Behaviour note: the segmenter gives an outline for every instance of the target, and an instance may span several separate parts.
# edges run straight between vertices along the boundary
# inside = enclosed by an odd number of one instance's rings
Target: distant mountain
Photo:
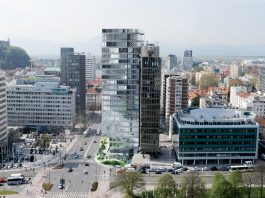
[[[163,42],[159,42],[158,45],[160,46],[161,56],[166,56],[169,54],[175,54],[182,57],[185,49],[193,49],[193,56],[265,56],[265,45],[228,45],[216,44],[194,45],[180,45],[173,43]],[[58,43],[50,41],[31,39],[11,39],[11,44],[23,47],[32,57],[59,58],[60,54],[60,47],[74,47],[76,52],[80,52],[91,53],[92,55],[101,56],[101,35],[98,35],[90,39],[85,42],[69,43]]]

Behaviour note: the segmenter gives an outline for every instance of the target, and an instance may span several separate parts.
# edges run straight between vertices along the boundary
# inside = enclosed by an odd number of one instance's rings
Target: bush
[[[48,183],[44,183],[43,182],[42,187],[45,191],[50,191],[53,185],[54,184]]]
[[[93,192],[97,190],[98,184],[98,182],[93,182],[91,188],[92,193]]]
[[[102,163],[106,165],[110,165],[114,166],[117,165],[124,166],[125,164],[125,162],[124,161],[110,160],[106,160],[102,162]]]

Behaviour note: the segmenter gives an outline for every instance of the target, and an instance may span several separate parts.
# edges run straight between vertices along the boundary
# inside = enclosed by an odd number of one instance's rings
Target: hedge
[[[91,187],[91,191],[93,191],[93,192],[97,190],[98,186],[98,182],[93,182]]]

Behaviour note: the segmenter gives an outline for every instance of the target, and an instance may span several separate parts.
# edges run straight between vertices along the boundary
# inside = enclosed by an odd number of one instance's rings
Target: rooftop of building
[[[58,67],[48,67],[47,68],[46,67],[44,71],[46,72],[49,71],[59,72],[62,70]]]
[[[215,108],[203,108],[201,109],[196,109],[188,110],[175,114],[175,119],[176,117],[180,124],[202,125],[232,125],[251,124],[256,124],[255,119],[255,113],[247,111],[241,111],[233,109]]]

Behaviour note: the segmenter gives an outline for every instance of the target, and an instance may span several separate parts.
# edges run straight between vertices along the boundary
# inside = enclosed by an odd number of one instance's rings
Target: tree
[[[7,47],[1,48],[0,51],[0,68],[3,69],[8,69],[23,68],[29,65],[29,62],[30,58],[24,49],[20,48],[21,47],[8,46]]]
[[[252,171],[248,172],[246,172],[243,176],[244,183],[247,194],[247,197],[250,198],[251,198],[251,195],[252,189],[254,182],[254,172]]]
[[[174,179],[171,175],[167,174],[164,175],[160,178],[158,183],[157,190],[159,197],[164,197],[171,198],[171,197],[173,198],[177,192],[177,188],[176,183],[174,180]]]
[[[199,173],[197,172],[189,172],[183,179],[183,181],[181,185],[181,193],[182,197],[189,198],[199,198],[206,197],[205,183],[204,185],[204,183],[199,176]]]
[[[122,192],[126,194],[127,197],[133,198],[137,197],[135,195],[135,191],[143,188],[145,183],[144,182],[144,178],[142,174],[137,172],[122,172],[121,174],[120,172],[117,178],[117,186],[119,186]]]
[[[259,176],[257,176],[259,180],[260,190],[260,198],[264,197],[263,196],[263,188],[265,177],[265,167],[264,165],[261,165],[257,166],[257,175]]]
[[[199,107],[200,101],[200,96],[196,96],[196,97],[192,99],[191,104],[192,107]]]
[[[208,89],[210,87],[214,87],[218,86],[218,79],[212,74],[206,74],[208,75],[204,75],[201,79],[199,84],[199,88],[202,89]]]
[[[193,72],[197,72],[204,71],[203,67],[201,66],[197,66],[193,68]]]
[[[233,198],[239,198],[243,196],[241,194],[240,196],[240,191],[238,189],[239,186],[242,182],[242,173],[238,170],[234,171],[233,170],[229,176],[229,180],[232,185],[233,189]]]
[[[215,174],[212,185],[212,187],[210,195],[211,198],[233,198],[233,189],[232,184],[228,181],[226,179],[221,173],[216,173],[218,174]]]

